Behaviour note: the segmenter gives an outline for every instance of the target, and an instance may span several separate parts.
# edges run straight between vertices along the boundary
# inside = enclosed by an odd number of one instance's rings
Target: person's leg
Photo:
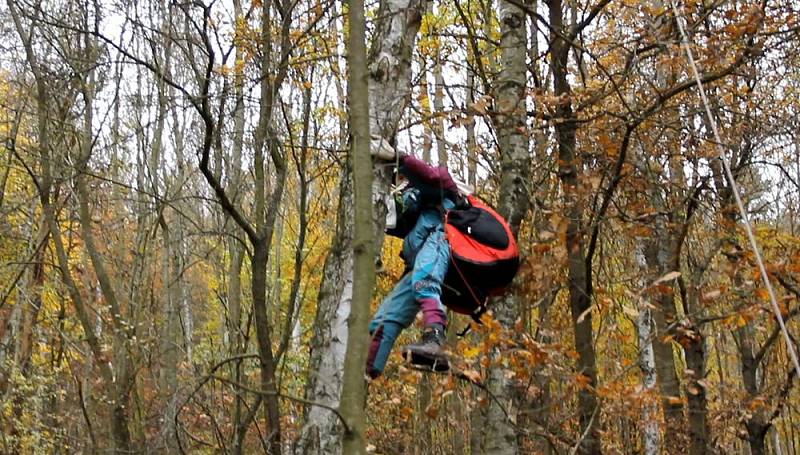
[[[423,321],[426,326],[435,325],[440,325],[444,327],[447,325],[445,308],[441,302],[441,292],[444,279],[449,263],[450,250],[444,232],[439,229],[429,235],[416,257],[411,277],[414,298],[423,313]]]
[[[425,326],[421,341],[408,346],[403,351],[410,356],[411,363],[422,364],[437,370],[445,370],[449,367],[442,348],[445,340],[446,314],[445,309],[441,302],[441,289],[449,262],[449,245],[442,230],[438,230],[430,234],[416,258],[412,274],[412,284],[414,299],[422,310]]]
[[[411,274],[406,274],[395,286],[391,293],[385,298],[372,320],[369,327],[369,331],[372,338],[370,346],[366,368],[366,373],[373,379],[382,373],[395,341],[404,328],[408,327],[413,321],[419,309],[414,299],[414,295],[411,283]]]

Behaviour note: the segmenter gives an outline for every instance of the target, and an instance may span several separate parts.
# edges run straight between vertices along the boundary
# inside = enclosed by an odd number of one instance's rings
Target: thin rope
[[[710,106],[689,44],[688,36],[683,23],[683,8],[673,0],[671,4],[674,11],[684,47],[710,124],[714,135],[718,151],[718,157],[722,164],[733,194],[752,249],[760,271],[761,277],[767,289],[772,307],[781,330],[796,372],[800,375],[800,362],[790,335],[786,326],[765,266],[746,211],[742,202],[738,186],[736,183],[725,155],[716,121],[711,112]]]

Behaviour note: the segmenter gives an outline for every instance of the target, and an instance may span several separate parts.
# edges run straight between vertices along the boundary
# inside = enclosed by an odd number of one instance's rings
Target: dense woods
[[[371,0],[173,1],[4,0],[0,10],[0,453],[138,453],[399,454],[800,453],[800,394],[791,355],[796,349],[800,298],[800,5],[793,1],[655,0]],[[394,165],[369,156],[375,139],[448,170],[506,217],[520,244],[522,267],[507,293],[493,298],[481,325],[453,314],[447,331],[452,373],[420,373],[395,352],[380,379],[364,380],[369,318],[403,272],[399,240],[383,236]],[[739,192],[789,336],[783,334],[736,202]],[[404,331],[399,344],[415,341],[419,330]],[[702,101],[689,54],[709,101]]]

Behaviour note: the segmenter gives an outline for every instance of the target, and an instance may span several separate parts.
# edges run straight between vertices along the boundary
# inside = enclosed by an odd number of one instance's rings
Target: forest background
[[[598,453],[799,453],[800,409],[794,371],[718,154],[723,150],[742,195],[790,334],[796,334],[800,301],[800,99],[800,5],[793,1],[662,0],[387,0],[343,3],[337,0],[195,1],[4,0],[0,10],[0,453],[329,453],[356,452],[433,454]],[[392,357],[385,376],[364,387],[361,367],[344,369],[370,341],[366,333],[348,333],[348,316],[365,319],[402,273],[398,241],[382,238],[391,166],[368,159],[365,129],[404,151],[447,167],[505,215],[518,236],[523,265],[509,293],[492,301],[492,312],[464,338],[455,336],[470,320],[453,316],[449,346],[459,375],[423,374]],[[685,50],[694,54],[713,117],[706,116]],[[721,145],[712,136],[712,122],[720,125]],[[409,329],[399,343],[412,341],[418,332]]]

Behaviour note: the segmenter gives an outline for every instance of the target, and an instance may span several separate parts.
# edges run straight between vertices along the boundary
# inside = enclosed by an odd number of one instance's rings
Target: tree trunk
[[[476,121],[474,115],[468,115],[466,122],[466,139],[465,146],[467,155],[467,181],[473,188],[477,188],[477,164],[478,158],[475,128]],[[474,58],[471,46],[467,50],[467,55],[466,96],[466,104],[469,108],[475,101],[475,74],[470,64],[474,64]]]
[[[438,166],[448,166],[448,157],[447,142],[445,138],[444,95],[444,82],[441,49],[437,51],[436,59],[433,70],[435,83],[434,88],[433,106],[434,110],[434,132],[436,140],[437,148]]]
[[[351,0],[349,5],[348,90],[350,129],[350,146],[349,160],[353,170],[354,214],[352,253],[354,259],[353,276],[353,299],[347,320],[348,332],[340,406],[340,411],[347,426],[343,435],[342,448],[344,454],[366,454],[365,430],[366,418],[364,407],[366,396],[366,386],[363,369],[366,363],[369,338],[365,335],[368,330],[371,298],[375,282],[375,243],[372,223],[373,215],[372,192],[373,168],[370,150],[369,98],[363,95],[368,91],[368,78],[366,54],[366,25],[363,0]]]
[[[686,452],[688,445],[688,433],[685,423],[680,387],[680,381],[677,374],[673,346],[677,316],[675,294],[672,284],[665,284],[665,289],[658,288],[647,293],[652,294],[655,307],[651,313],[654,325],[653,342],[653,350],[660,394],[665,422],[665,435],[671,435],[664,440],[666,450],[670,453]],[[655,212],[653,223],[652,236],[641,240],[646,268],[646,275],[650,283],[667,273],[679,270],[680,265],[677,255],[681,247],[676,228],[670,225],[663,213],[678,209],[668,207],[662,192],[662,181],[660,175],[650,175],[651,181],[647,194]],[[643,163],[641,167],[646,168],[647,164]]]
[[[244,246],[234,237],[227,242],[227,248],[230,259],[226,273],[228,278],[227,298],[228,314],[226,320],[226,336],[229,355],[234,356],[243,354],[247,348],[243,344],[244,339],[242,327],[242,302],[241,273],[245,255]],[[232,116],[233,122],[232,152],[227,162],[227,174],[229,178],[229,187],[234,189],[231,197],[234,203],[240,200],[242,177],[242,154],[244,147],[245,125],[244,82],[243,65],[234,64],[233,84],[234,104]],[[249,421],[243,422],[243,410],[246,406],[244,393],[236,389],[232,421],[231,450],[234,455],[241,455]],[[242,382],[242,361],[231,363],[230,370],[231,377],[238,382]],[[233,0],[235,24],[244,19],[244,13],[240,0]],[[238,43],[235,50],[237,62],[244,62],[244,51]],[[227,228],[233,236],[236,226],[231,226]]]
[[[306,395],[312,401],[335,407],[339,406],[343,374],[344,356],[348,331],[345,318],[349,314],[353,290],[353,256],[351,248],[352,236],[351,227],[353,200],[353,190],[350,183],[349,169],[344,169],[340,184],[340,203],[337,215],[337,231],[323,270],[323,281],[320,289],[311,358],[309,362],[310,375]],[[405,0],[397,2],[380,2],[372,45],[368,57],[370,75],[369,86],[370,134],[381,136],[394,146],[396,132],[410,90],[411,56],[425,6],[420,0]],[[307,412],[306,421],[296,448],[296,453],[341,454],[341,427],[330,411],[312,406]],[[375,252],[381,249],[385,220],[384,196],[388,191],[391,173],[387,165],[375,168],[377,174],[372,189]],[[363,374],[364,365],[357,367],[359,376]],[[369,339],[366,331],[358,336]]]
[[[548,0],[551,30],[551,63],[554,85],[554,95],[562,99],[557,110],[560,121],[555,125],[558,148],[559,176],[562,186],[563,210],[568,223],[565,237],[568,265],[568,281],[569,299],[578,359],[578,373],[585,378],[586,384],[578,392],[580,435],[579,454],[595,454],[601,451],[598,431],[600,427],[600,409],[593,390],[597,385],[596,359],[593,338],[591,303],[593,288],[591,280],[591,265],[586,263],[584,231],[584,210],[578,186],[579,158],[576,153],[576,126],[570,98],[571,88],[569,84],[567,67],[570,45],[563,38],[566,29],[563,24],[562,0]]]
[[[675,292],[672,288],[665,292],[656,292],[654,300],[655,308],[652,314],[655,326],[654,349],[658,381],[665,421],[665,448],[670,453],[686,452],[688,446],[686,422],[684,418],[679,379],[677,374],[673,346],[674,324],[677,320]],[[652,180],[647,191],[654,210],[659,214],[654,217],[653,236],[645,240],[645,259],[650,270],[648,276],[652,281],[670,272],[679,271],[680,261],[677,255],[681,248],[678,231],[662,213],[679,211],[679,206],[668,207],[668,196],[663,194],[662,177],[660,172],[651,172],[643,156],[642,167]],[[669,53],[667,44],[673,33],[673,22],[659,15],[652,18],[651,26],[662,52]],[[658,90],[665,90],[675,82],[676,77],[670,65],[657,61],[655,71]],[[680,156],[678,146],[680,141],[671,130],[666,130],[663,145],[666,154]],[[666,111],[664,115],[669,123],[679,124],[677,113]],[[652,0],[652,4],[656,11],[663,7],[662,0]],[[675,188],[680,188],[686,183],[680,182]],[[679,204],[679,196],[671,199]]]
[[[657,292],[654,299],[656,307],[652,313],[654,324],[654,341],[653,345],[657,371],[658,383],[664,411],[665,425],[665,434],[673,435],[665,440],[667,450],[671,452],[679,452],[686,448],[684,419],[680,388],[680,381],[677,375],[671,335],[674,335],[674,328],[670,329],[677,320],[674,292],[671,288],[668,292]],[[653,229],[654,237],[645,240],[647,245],[645,255],[648,267],[652,271],[648,276],[654,279],[672,271],[666,256],[670,249],[668,240],[669,234],[669,229],[658,215]]]
[[[486,427],[486,410],[481,406],[475,406],[472,410],[470,416],[470,454],[475,455],[483,455],[486,453],[485,448],[485,439],[486,433],[484,430]]]
[[[418,99],[421,116],[425,121],[422,122],[423,131],[422,146],[422,160],[427,163],[431,163],[431,155],[435,133],[434,129],[431,127],[432,117],[429,86],[427,74],[427,63],[424,55],[420,55],[418,61],[419,67],[423,69],[423,73],[419,79],[419,90],[420,94]],[[425,14],[431,14],[432,3],[428,3]],[[411,139],[410,133],[408,138]]]
[[[549,365],[543,364],[534,369],[534,381],[540,393],[528,407],[529,411],[520,414],[520,424],[524,427],[530,427],[528,420],[533,420],[547,431],[550,431],[551,395],[551,376],[543,373]],[[550,200],[553,188],[548,167],[538,166],[533,169],[540,169],[539,173],[531,176],[531,181],[536,183],[536,191],[531,196],[533,233],[554,232],[547,206],[543,206],[544,202]],[[553,273],[543,273],[545,280],[540,280],[539,287],[546,295],[541,299],[538,311],[535,338],[537,342],[547,345],[553,341],[551,335],[550,310],[557,296],[559,285],[554,278]],[[550,140],[546,133],[545,123],[536,119],[532,129],[535,163],[545,163],[551,160],[548,149]],[[534,62],[539,59],[539,35],[537,21],[529,21],[529,33],[531,44],[528,50],[529,61]],[[551,455],[553,448],[548,438],[538,437],[533,440],[534,449],[544,455]],[[541,89],[547,85],[537,63],[532,69],[534,83],[538,84],[535,88]],[[546,264],[556,260],[551,252],[545,252],[539,263]],[[527,6],[535,11],[540,4],[539,0],[528,0]],[[534,98],[534,110],[538,111],[548,108]]]
[[[339,188],[340,200],[337,215],[337,232],[323,268],[323,280],[320,288],[315,321],[306,398],[315,402],[333,407],[338,406],[341,388],[347,336],[346,319],[352,297],[352,271],[353,261],[351,245],[352,241],[352,230],[347,226],[352,205],[352,182],[347,171],[341,179]],[[295,451],[296,455],[303,455],[307,453],[330,454],[334,455],[342,452],[340,444],[342,430],[336,417],[329,410],[313,406],[307,410],[303,429]]]
[[[688,417],[690,444],[690,454],[697,455],[708,453],[709,437],[709,432],[707,418],[707,398],[704,386],[698,381],[706,377],[705,350],[705,340],[699,329],[694,328],[686,338],[685,349],[685,356],[688,373],[686,380],[688,407]]]
[[[748,266],[742,263],[742,257],[736,253],[742,252],[736,241],[738,233],[735,227],[740,220],[730,182],[727,182],[720,164],[715,162],[712,166],[715,184],[720,198],[719,214],[725,221],[726,238],[725,246],[731,253],[727,258],[733,271],[733,295],[745,294],[747,286],[744,274]],[[733,335],[735,339],[740,361],[740,371],[745,394],[745,402],[750,402],[763,394],[762,362],[769,347],[767,343],[759,348],[758,339],[752,325],[748,324],[733,331]],[[761,455],[766,453],[766,436],[771,425],[765,409],[757,408],[749,411],[743,421],[747,436],[746,440],[749,446],[751,455]],[[744,298],[736,302],[735,306],[745,307],[748,303]],[[706,128],[711,128],[706,119]],[[773,342],[768,339],[765,343]]]
[[[501,31],[500,54],[500,72],[494,88],[497,114],[494,118],[500,152],[500,200],[498,211],[509,223],[514,234],[518,234],[522,221],[527,212],[529,196],[525,184],[529,181],[530,159],[527,134],[526,85],[527,30],[524,13],[519,7],[505,0],[498,0],[498,13]],[[519,454],[517,437],[514,427],[519,401],[514,385],[506,376],[504,368],[499,364],[490,369],[487,384],[488,390],[498,399],[490,401],[486,423],[486,452],[494,454]],[[505,329],[511,331],[518,317],[516,285],[493,305],[495,317]],[[492,356],[497,360],[502,354],[496,351]],[[505,406],[505,410],[501,409],[498,402]]]
[[[754,335],[752,326],[747,325],[736,331],[736,335],[739,340],[738,344],[740,356],[743,381],[748,401],[758,397],[762,387],[759,371],[759,365],[756,360],[753,350]],[[750,449],[751,455],[762,455],[766,453],[766,436],[771,425],[761,409],[754,409],[750,418],[745,421],[744,425],[748,435],[747,439]]]
[[[271,343],[272,338],[271,325],[267,317],[267,271],[269,251],[269,244],[262,241],[254,245],[254,250],[251,259],[251,265],[253,274],[251,287],[253,298],[253,309],[255,320],[257,344],[260,368],[260,389],[270,394],[264,397],[268,424],[266,431],[269,442],[269,453],[280,454],[281,448],[281,440],[280,423],[277,395],[277,387],[273,354]]]
[[[135,369],[131,367],[132,346],[128,343],[135,334],[135,325],[131,323],[124,311],[116,289],[113,284],[114,278],[108,272],[103,258],[96,245],[92,225],[92,218],[89,203],[89,193],[85,176],[92,154],[94,145],[93,126],[94,92],[96,83],[94,70],[90,70],[82,81],[82,90],[85,106],[83,131],[80,154],[76,170],[75,187],[78,200],[82,239],[92,264],[105,301],[108,305],[114,328],[114,377],[112,389],[114,393],[112,400],[112,427],[118,450],[127,451],[133,450],[129,428],[130,391],[135,379]],[[87,34],[83,50],[90,59],[98,50]]]
[[[653,344],[654,324],[649,305],[643,297],[637,302],[638,310],[638,316],[636,322],[638,335],[639,365],[642,372],[642,386],[646,395],[642,413],[642,432],[644,455],[656,455],[660,453],[660,428],[656,405],[652,396],[655,391],[657,380],[657,374]],[[644,251],[646,247],[641,240],[637,238],[636,261],[641,277],[649,277]],[[639,282],[639,288],[644,289],[648,284],[646,278]]]

